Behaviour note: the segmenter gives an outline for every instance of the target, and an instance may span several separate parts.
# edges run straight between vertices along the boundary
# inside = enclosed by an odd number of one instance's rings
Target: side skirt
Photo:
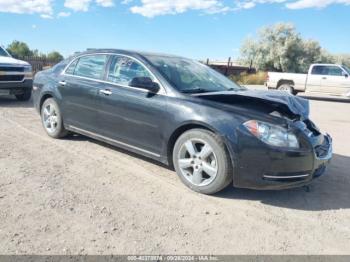
[[[161,155],[146,150],[141,148],[124,143],[120,141],[116,140],[97,134],[96,133],[84,130],[71,125],[66,125],[65,128],[70,131],[83,135],[90,137],[99,141],[105,142],[106,143],[126,150],[146,157],[156,160],[165,164]]]

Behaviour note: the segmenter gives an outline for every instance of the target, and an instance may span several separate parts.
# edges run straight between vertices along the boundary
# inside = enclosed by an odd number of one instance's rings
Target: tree
[[[58,52],[56,51],[52,51],[54,52],[49,52],[51,53],[47,54],[47,58],[50,60],[56,61],[60,61],[64,59],[64,57]]]
[[[263,28],[258,32],[258,39],[255,40],[251,38],[247,39],[243,44],[241,48],[241,61],[247,65],[253,62],[253,66],[260,70],[268,71],[301,72],[306,72],[310,65],[310,64],[323,62],[324,63],[332,62],[333,58],[325,53],[318,42],[313,40],[304,40],[296,30],[293,24],[286,23],[279,23],[272,26]]]
[[[347,66],[349,69],[350,67],[350,54],[340,54],[342,55],[337,55],[334,57],[335,63],[341,64]]]
[[[15,57],[19,57],[32,56],[33,54],[33,53],[30,49],[26,43],[15,40],[7,47],[7,51],[13,56]]]

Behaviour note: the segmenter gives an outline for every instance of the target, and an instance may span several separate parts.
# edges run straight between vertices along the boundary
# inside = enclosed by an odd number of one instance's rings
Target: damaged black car
[[[307,184],[324,173],[332,157],[332,140],[330,136],[322,133],[319,129],[309,118],[309,104],[307,100],[278,91],[253,91],[245,89],[214,70],[194,60],[170,55],[110,49],[86,51],[60,63],[51,69],[38,73],[34,80],[33,95],[36,108],[41,115],[42,123],[48,135],[54,138],[61,138],[71,133],[81,134],[156,160],[175,168],[176,172],[184,184],[195,191],[206,194],[214,194],[231,184],[235,187],[257,189],[283,189],[302,186]]]

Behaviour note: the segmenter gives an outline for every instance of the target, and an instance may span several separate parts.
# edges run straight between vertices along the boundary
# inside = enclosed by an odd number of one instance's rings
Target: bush
[[[237,83],[241,85],[262,85],[266,82],[267,74],[266,72],[258,72],[254,74],[249,74],[245,72],[238,75],[234,75],[230,76],[231,79]]]

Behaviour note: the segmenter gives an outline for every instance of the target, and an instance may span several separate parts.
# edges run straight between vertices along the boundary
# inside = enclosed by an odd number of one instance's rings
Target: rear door
[[[156,78],[146,67],[146,66],[133,58],[121,55],[112,55],[107,70],[106,82],[103,90],[99,92],[99,107],[98,117],[100,132],[102,135],[112,139],[117,142],[121,142],[134,149],[145,152],[154,156],[160,156],[164,141],[162,134],[163,127],[166,123],[167,108],[166,103],[167,99],[163,88],[158,94],[152,94],[145,90],[137,88],[130,87],[129,84],[134,77],[148,77],[157,82]]]
[[[334,65],[331,66],[326,66],[325,69],[325,75],[322,79],[322,92],[325,93],[336,95],[344,95],[350,92],[350,80],[346,73],[341,67]]]
[[[86,130],[95,131],[96,129],[97,115],[97,97],[98,91],[103,85],[102,80],[104,76],[106,63],[108,59],[108,55],[96,54],[83,56],[77,59],[72,63],[61,77],[59,89],[62,99],[62,111],[65,123],[74,127]]]

